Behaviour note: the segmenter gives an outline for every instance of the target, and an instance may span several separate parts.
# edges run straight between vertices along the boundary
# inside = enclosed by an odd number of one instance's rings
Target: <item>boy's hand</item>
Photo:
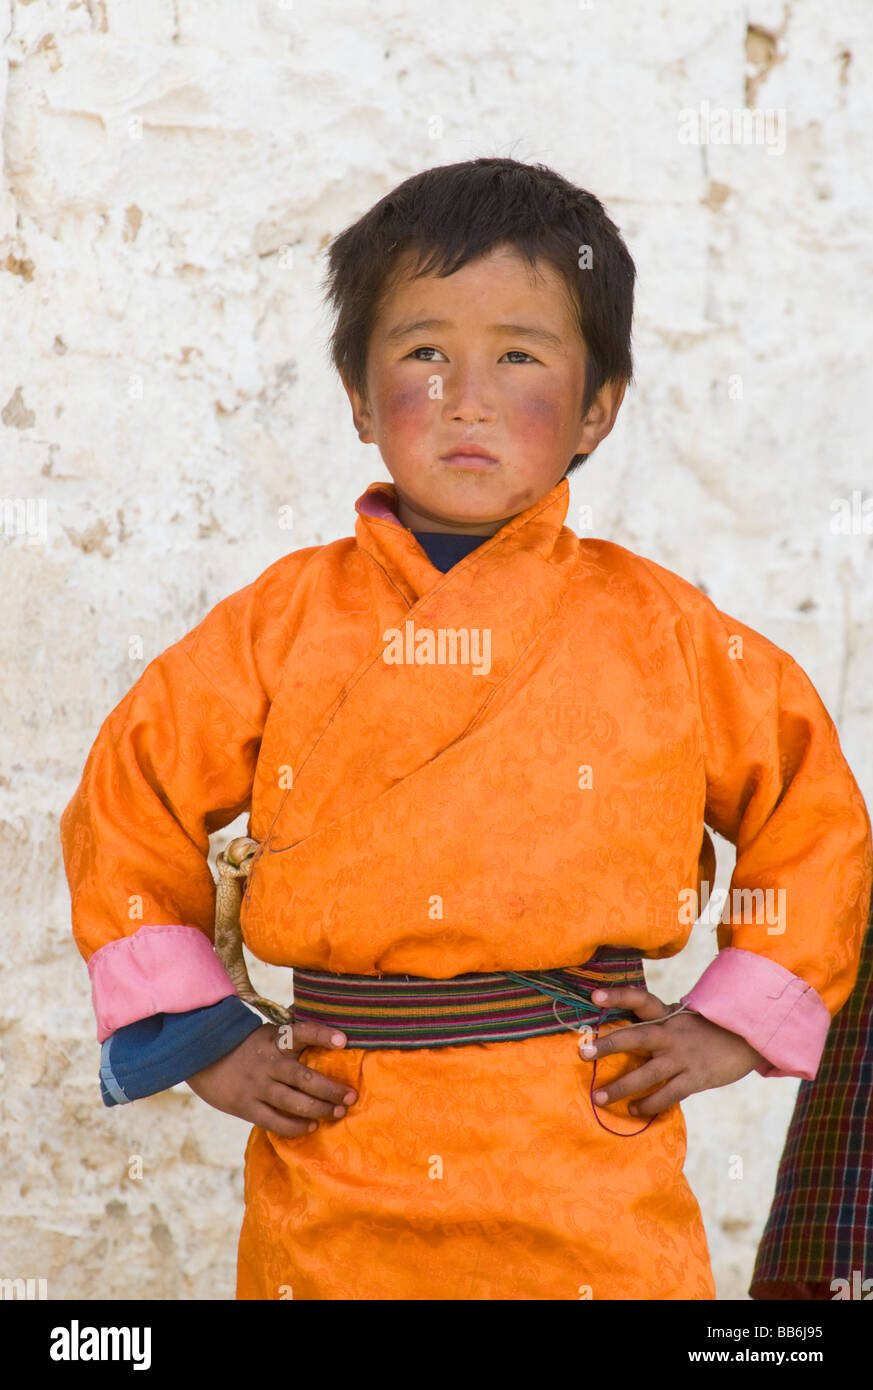
[[[602,1107],[662,1083],[659,1089],[628,1108],[629,1113],[647,1118],[663,1111],[696,1092],[729,1084],[747,1074],[766,1060],[740,1036],[692,1012],[682,1012],[664,1022],[645,1027],[617,1028],[587,1048],[580,1040],[579,1052],[585,1060],[595,1060],[611,1054],[632,1051],[651,1053],[651,1059],[632,1072],[594,1091],[594,1101]],[[594,991],[591,998],[597,1005],[629,1009],[644,1021],[658,1019],[680,1007],[679,1003],[668,1005],[644,989],[633,987]]]
[[[334,1027],[307,1021],[279,1027],[268,1024],[253,1032],[231,1052],[187,1079],[187,1083],[195,1093],[215,1108],[255,1124],[281,1137],[296,1137],[315,1129],[319,1118],[339,1118],[346,1114],[346,1106],[357,1099],[357,1094],[345,1083],[338,1082],[300,1063],[299,1054],[307,1046],[343,1048],[347,1038]]]

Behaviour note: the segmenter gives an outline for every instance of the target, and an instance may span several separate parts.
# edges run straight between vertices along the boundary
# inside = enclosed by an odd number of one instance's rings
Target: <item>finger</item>
[[[338,1118],[345,1114],[347,1107],[315,1098],[299,1090],[276,1081],[269,1081],[259,1092],[257,1098],[274,1109],[284,1114],[314,1119],[329,1119]]]
[[[593,1002],[602,1008],[616,1008],[629,1009],[642,1019],[646,1021],[658,1019],[670,1010],[659,998],[643,988],[628,986],[607,989],[599,989],[594,991],[591,996]]]
[[[674,1046],[676,1041],[662,1027],[648,1027],[626,1026],[616,1028],[609,1033],[596,1039],[592,1037],[580,1042],[579,1052],[583,1059],[589,1061],[610,1055],[637,1051],[645,1053],[654,1053],[663,1051]]]
[[[295,1138],[317,1130],[317,1122],[304,1118],[294,1118],[286,1115],[267,1104],[259,1101],[254,1104],[252,1119],[256,1125],[280,1137]]]
[[[288,1052],[301,1050],[306,1046],[323,1046],[337,1049],[345,1046],[347,1041],[346,1035],[336,1027],[311,1020],[302,1020],[289,1024],[279,1025],[276,1045],[282,1050]]]
[[[593,1094],[597,1105],[608,1105],[631,1096],[635,1096],[648,1089],[672,1079],[681,1070],[675,1063],[671,1064],[667,1059],[661,1058],[646,1063],[621,1077],[601,1085],[597,1085]]]
[[[350,1104],[357,1099],[357,1092],[348,1082],[338,1081],[300,1062],[297,1057],[276,1053],[270,1057],[268,1072],[271,1080],[286,1086],[291,1086],[309,1095],[333,1104]]]
[[[694,1086],[690,1085],[686,1073],[679,1073],[666,1085],[650,1096],[634,1102],[629,1111],[632,1115],[646,1117],[663,1112],[682,1101],[694,1092]]]

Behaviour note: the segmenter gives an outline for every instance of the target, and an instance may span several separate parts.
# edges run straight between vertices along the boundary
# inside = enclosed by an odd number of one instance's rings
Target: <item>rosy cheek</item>
[[[394,433],[404,433],[421,427],[432,420],[436,403],[429,398],[426,385],[416,384],[402,387],[395,386],[385,391],[380,402],[380,412],[385,428]]]
[[[511,426],[514,437],[520,441],[545,442],[559,433],[562,415],[561,404],[557,398],[540,392],[530,392],[517,394],[512,403]]]

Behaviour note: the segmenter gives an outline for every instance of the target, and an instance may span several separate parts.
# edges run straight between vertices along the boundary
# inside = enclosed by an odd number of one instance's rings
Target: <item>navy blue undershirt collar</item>
[[[491,537],[480,535],[467,535],[451,533],[431,533],[419,531],[412,532],[433,566],[442,572],[446,572],[473,550]]]

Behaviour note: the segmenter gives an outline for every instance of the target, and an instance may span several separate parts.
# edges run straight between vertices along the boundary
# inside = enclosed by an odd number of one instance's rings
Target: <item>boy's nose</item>
[[[467,424],[489,423],[496,419],[496,412],[490,401],[490,393],[472,386],[462,386],[445,393],[446,413],[451,420]]]

